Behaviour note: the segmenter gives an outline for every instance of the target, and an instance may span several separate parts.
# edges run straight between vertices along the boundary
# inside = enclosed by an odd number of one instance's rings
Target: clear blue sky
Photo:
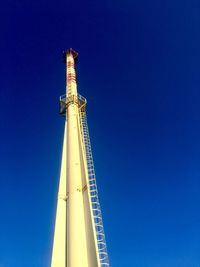
[[[1,36],[0,47],[0,138],[0,267],[50,267],[50,262],[58,181],[61,157],[64,121],[58,114],[58,97],[65,92],[65,67],[62,61],[62,50],[72,47],[78,51],[80,56],[77,67],[78,85],[79,92],[88,99],[88,118],[107,242],[111,267],[200,267],[200,90],[200,34],[200,5],[198,0],[131,0],[71,1],[65,0],[51,1],[10,0],[1,2],[0,21]]]

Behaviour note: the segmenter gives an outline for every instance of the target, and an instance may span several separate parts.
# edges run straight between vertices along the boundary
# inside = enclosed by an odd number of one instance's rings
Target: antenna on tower
[[[74,50],[71,48],[70,48],[65,51],[63,51],[63,61],[66,65],[66,62],[67,54],[72,54],[74,59],[75,63],[77,63],[78,57],[78,53]]]

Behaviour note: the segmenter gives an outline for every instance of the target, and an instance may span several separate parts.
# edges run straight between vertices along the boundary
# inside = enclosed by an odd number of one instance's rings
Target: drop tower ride
[[[78,57],[78,53],[69,48],[64,54],[64,61],[66,65],[66,95],[60,96],[60,114],[65,117],[65,127],[61,168],[57,204],[56,217],[53,246],[52,254],[51,267],[109,267],[109,264],[104,231],[101,212],[98,196],[93,160],[89,135],[86,114],[86,99],[77,93],[77,88],[75,66]]]

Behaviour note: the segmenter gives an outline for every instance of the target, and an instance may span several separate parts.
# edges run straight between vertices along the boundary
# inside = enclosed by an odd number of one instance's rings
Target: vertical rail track
[[[87,163],[88,174],[89,184],[88,189],[90,194],[90,198],[92,205],[92,210],[93,218],[95,226],[97,242],[99,258],[100,260],[100,267],[110,267],[109,262],[106,243],[105,235],[104,230],[101,209],[98,196],[98,192],[97,188],[95,172],[93,159],[91,145],[89,134],[89,132],[87,122],[86,112],[80,112],[80,115],[83,141],[85,148],[86,157]]]

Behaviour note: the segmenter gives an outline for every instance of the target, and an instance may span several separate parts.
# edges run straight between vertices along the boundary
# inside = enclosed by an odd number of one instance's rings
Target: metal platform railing
[[[60,114],[61,115],[65,117],[66,115],[67,108],[70,103],[72,103],[78,105],[78,106],[82,113],[83,112],[85,111],[86,103],[87,102],[85,98],[79,94],[77,95],[72,95],[68,97],[65,95],[60,96],[60,102],[59,100],[60,106],[59,112]]]
[[[101,210],[98,196],[98,192],[96,183],[96,179],[92,153],[90,140],[88,128],[87,121],[86,113],[80,111],[80,119],[81,119],[83,143],[84,143],[86,156],[88,172],[89,185],[88,187],[90,195],[90,198],[92,205],[93,218],[95,226],[98,250],[100,265],[99,267],[110,267],[109,262],[106,244],[106,242],[103,224]]]

